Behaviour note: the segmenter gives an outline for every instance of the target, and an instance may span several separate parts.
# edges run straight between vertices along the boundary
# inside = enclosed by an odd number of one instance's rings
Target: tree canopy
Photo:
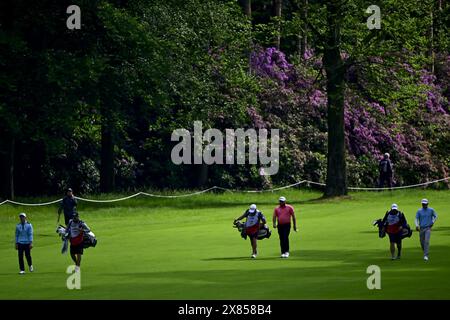
[[[123,191],[145,188],[192,188],[215,185],[239,188],[263,188],[295,182],[304,179],[327,183],[326,195],[345,195],[348,185],[375,186],[378,178],[378,162],[383,153],[390,152],[393,161],[395,184],[402,185],[448,176],[450,161],[450,107],[449,2],[437,0],[416,1],[398,0],[381,0],[376,3],[381,8],[381,29],[367,28],[369,1],[357,0],[241,0],[105,0],[41,1],[3,0],[0,11],[0,196],[55,194],[70,185],[81,193]],[[193,130],[194,121],[202,121],[205,129],[266,128],[280,129],[280,169],[276,175],[261,177],[257,165],[176,165],[169,160],[172,148],[171,133],[178,128]],[[81,28],[70,30],[66,25],[68,6],[74,4],[81,8]]]

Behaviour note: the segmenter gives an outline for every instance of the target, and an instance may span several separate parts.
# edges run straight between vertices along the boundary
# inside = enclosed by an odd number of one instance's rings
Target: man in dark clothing
[[[59,224],[60,216],[62,211],[64,212],[65,224],[67,226],[69,222],[72,218],[73,214],[76,212],[77,202],[73,194],[73,190],[69,187],[66,192],[66,196],[61,200],[60,206],[58,210],[58,222]]]
[[[379,188],[383,188],[385,184],[385,182],[390,189],[392,186],[392,181],[393,171],[392,164],[390,160],[390,155],[387,153],[385,153],[383,158],[379,163]]]
[[[406,219],[403,213],[398,210],[397,204],[392,204],[391,210],[386,213],[383,219],[383,225],[387,234],[389,235],[390,242],[390,246],[391,258],[393,260],[400,259],[401,255],[402,245],[402,232],[404,227],[406,227],[407,223]],[[396,243],[398,251],[397,257],[395,257],[395,247]]]

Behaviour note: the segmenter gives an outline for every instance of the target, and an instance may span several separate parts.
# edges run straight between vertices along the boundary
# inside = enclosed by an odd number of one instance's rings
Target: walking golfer
[[[84,243],[83,245],[84,234],[90,233],[90,230],[86,224],[81,220],[79,219],[79,215],[76,211],[73,215],[73,219],[69,221],[67,228],[68,237],[70,242],[70,253],[71,257],[75,264],[75,272],[79,272],[81,263],[81,256],[83,255]]]
[[[58,219],[57,223],[59,223],[60,217],[62,210],[64,213],[65,225],[67,226],[72,216],[76,210],[77,205],[77,201],[74,196],[73,194],[73,190],[69,187],[66,191],[66,195],[62,200],[60,204],[60,206],[58,210]]]
[[[23,258],[24,252],[26,257],[30,272],[33,272],[33,268],[32,261],[31,252],[33,240],[33,228],[31,224],[27,220],[25,213],[19,213],[20,223],[17,224],[15,234],[15,247],[18,251],[19,265],[20,270],[19,274],[25,274],[24,260]]]
[[[292,217],[293,227],[295,232],[297,232],[296,217],[295,218],[294,208],[291,206],[286,204],[286,198],[282,196],[279,199],[279,205],[274,209],[273,220],[273,227],[278,228],[278,232],[280,241],[281,253],[281,258],[289,258],[289,237],[291,226],[291,219]]]
[[[234,220],[234,223],[246,217],[246,221],[245,225],[246,229],[246,233],[249,237],[251,242],[252,249],[252,253],[251,258],[256,258],[257,254],[257,240],[258,232],[260,228],[260,223],[266,224],[266,220],[264,216],[261,211],[257,210],[256,204],[252,204],[249,209],[245,211],[243,215]]]
[[[415,220],[416,230],[420,232],[420,242],[424,255],[424,260],[427,261],[429,260],[429,246],[432,227],[437,219],[437,215],[434,209],[428,207],[428,199],[422,199],[421,203],[423,207],[417,211]]]
[[[391,207],[391,210],[386,213],[383,219],[383,226],[385,226],[386,233],[388,234],[390,242],[390,246],[391,258],[392,260],[401,259],[402,243],[402,232],[403,228],[407,223],[406,219],[403,213],[398,210],[398,205],[394,203]],[[398,252],[396,257],[395,255],[395,245],[397,245]]]

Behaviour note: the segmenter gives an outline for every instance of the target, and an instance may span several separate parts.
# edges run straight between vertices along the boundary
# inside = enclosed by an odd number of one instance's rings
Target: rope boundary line
[[[303,184],[325,186],[325,183],[315,182],[307,180],[301,180],[301,181],[285,186],[270,189],[260,190],[245,190],[233,189],[216,186],[211,187],[206,189],[191,193],[176,195],[168,195],[154,194],[143,192],[139,192],[129,196],[115,199],[101,200],[89,199],[75,196],[75,199],[86,202],[95,203],[111,203],[123,201],[140,196],[154,197],[159,198],[180,198],[193,196],[205,193],[214,190],[220,190],[239,193],[257,193],[272,192],[291,188]],[[375,188],[353,187],[348,187],[348,190],[375,191],[379,191],[394,190],[412,188],[428,185],[443,181],[448,181],[450,177],[446,177],[441,179],[426,182],[418,184],[403,186],[388,188]],[[63,199],[58,199],[53,201],[41,203],[22,203],[7,199],[0,203],[0,206],[8,203],[10,204],[22,206],[45,206],[58,203]]]

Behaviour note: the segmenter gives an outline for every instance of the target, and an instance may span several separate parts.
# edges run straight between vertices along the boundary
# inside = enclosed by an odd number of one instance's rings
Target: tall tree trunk
[[[345,82],[344,77],[345,69],[340,50],[340,31],[342,19],[342,15],[341,0],[331,0],[327,2],[327,24],[328,24],[323,61],[327,77],[328,118],[328,146],[326,186],[324,195],[328,197],[333,196],[347,195],[347,180],[345,154],[344,100],[344,89]]]
[[[303,28],[300,33],[299,46],[300,59],[302,59],[307,49],[308,40],[307,36],[308,32],[308,27],[307,23],[308,15],[308,0],[302,0],[301,17]]]
[[[248,16],[250,19],[252,16],[252,11],[251,4],[251,0],[244,0],[244,11],[247,17]]]
[[[9,196],[11,200],[14,200],[15,196],[14,174],[15,154],[15,146],[16,142],[14,137],[11,140],[10,150],[9,165]]]
[[[113,133],[114,127],[112,122],[106,114],[106,110],[105,109],[102,115],[101,136],[101,156],[100,179],[100,190],[105,193],[114,191],[115,178],[114,167],[114,137]]]
[[[439,52],[444,51],[441,41],[443,31],[445,34],[446,29],[443,26],[442,20],[443,16],[443,0],[438,0],[438,8],[437,13],[435,19],[435,25],[437,29],[437,33],[435,29],[435,40],[436,38],[435,44],[436,42],[435,50]]]
[[[252,30],[252,4],[251,0],[244,0],[244,11],[247,17],[249,18],[250,30]],[[248,64],[248,71],[250,74],[252,69],[251,66],[251,59],[252,55],[253,43],[252,37],[250,37],[249,41]]]
[[[208,178],[208,165],[204,163],[203,162],[200,166],[199,171],[198,180],[197,184],[199,188],[201,188],[205,186]]]
[[[281,26],[282,6],[282,0],[274,0],[274,6],[275,16],[277,19],[277,34],[274,42],[277,49],[280,49],[281,39]]]
[[[429,36],[430,42],[428,55],[431,60],[430,67],[430,72],[434,74],[435,66],[435,60],[434,41],[434,15],[434,0],[431,5],[430,15],[431,25],[430,23]]]

